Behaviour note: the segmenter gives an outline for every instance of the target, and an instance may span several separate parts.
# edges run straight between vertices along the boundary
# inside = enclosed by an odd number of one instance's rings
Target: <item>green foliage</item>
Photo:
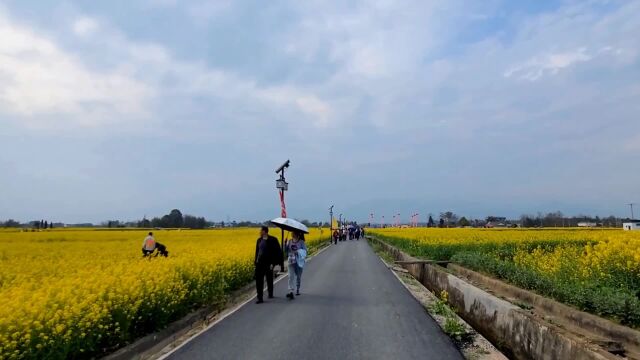
[[[456,318],[452,317],[447,317],[444,324],[443,329],[446,334],[458,341],[462,341],[469,335],[464,326]]]
[[[511,261],[491,253],[461,252],[454,256],[451,260],[473,270],[486,273],[507,281],[517,286],[534,291],[542,295],[551,297],[559,301],[576,307],[581,310],[615,320],[625,325],[636,327],[640,327],[640,301],[633,291],[619,287],[611,287],[598,282],[579,282],[566,278],[548,276],[532,269],[516,265]]]

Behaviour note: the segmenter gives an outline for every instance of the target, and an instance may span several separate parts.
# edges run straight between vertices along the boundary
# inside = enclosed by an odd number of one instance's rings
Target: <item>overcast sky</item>
[[[166,0],[112,1],[0,1],[0,219],[41,219],[74,222],[161,216],[173,208],[212,219],[265,219],[279,215],[274,169],[290,158],[288,199],[289,216],[323,220],[330,205],[351,218],[366,220],[371,212],[389,220],[394,213],[425,215],[447,210],[468,216],[498,215],[516,217],[523,213],[558,210],[568,214],[628,215],[628,202],[640,200],[640,1],[385,0],[321,1],[188,1]]]

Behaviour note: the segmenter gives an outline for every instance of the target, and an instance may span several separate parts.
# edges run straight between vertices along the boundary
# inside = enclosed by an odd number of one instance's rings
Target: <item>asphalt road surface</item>
[[[267,299],[265,290],[265,304],[256,304],[252,301],[210,329],[193,339],[170,355],[168,359],[258,359],[262,360],[275,359],[433,359],[443,360],[463,358],[452,342],[426,313],[424,309],[385,266],[364,240],[340,242],[312,259],[306,264],[302,278],[301,296],[291,300],[286,299],[287,285],[286,278],[275,285],[275,299]]]

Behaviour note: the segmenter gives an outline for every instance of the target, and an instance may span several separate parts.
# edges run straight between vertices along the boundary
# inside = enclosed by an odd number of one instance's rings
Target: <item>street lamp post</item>
[[[334,205],[331,205],[329,209],[330,215],[330,234],[329,232],[330,239],[330,243],[332,242],[333,232],[334,231],[333,226],[333,211]]]
[[[276,187],[279,191],[280,198],[281,202],[281,217],[286,218],[287,216],[286,212],[286,208],[284,194],[288,189],[288,184],[285,179],[285,169],[290,166],[290,159],[285,162],[277,169],[276,169],[275,173],[281,175],[276,181]],[[281,229],[281,246],[284,254],[284,229]]]

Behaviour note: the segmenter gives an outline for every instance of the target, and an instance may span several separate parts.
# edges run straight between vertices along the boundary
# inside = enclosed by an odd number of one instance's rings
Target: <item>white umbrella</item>
[[[308,234],[309,232],[308,227],[303,224],[293,219],[289,218],[283,218],[279,217],[281,218],[276,218],[270,221],[274,225],[288,231],[299,231]]]

